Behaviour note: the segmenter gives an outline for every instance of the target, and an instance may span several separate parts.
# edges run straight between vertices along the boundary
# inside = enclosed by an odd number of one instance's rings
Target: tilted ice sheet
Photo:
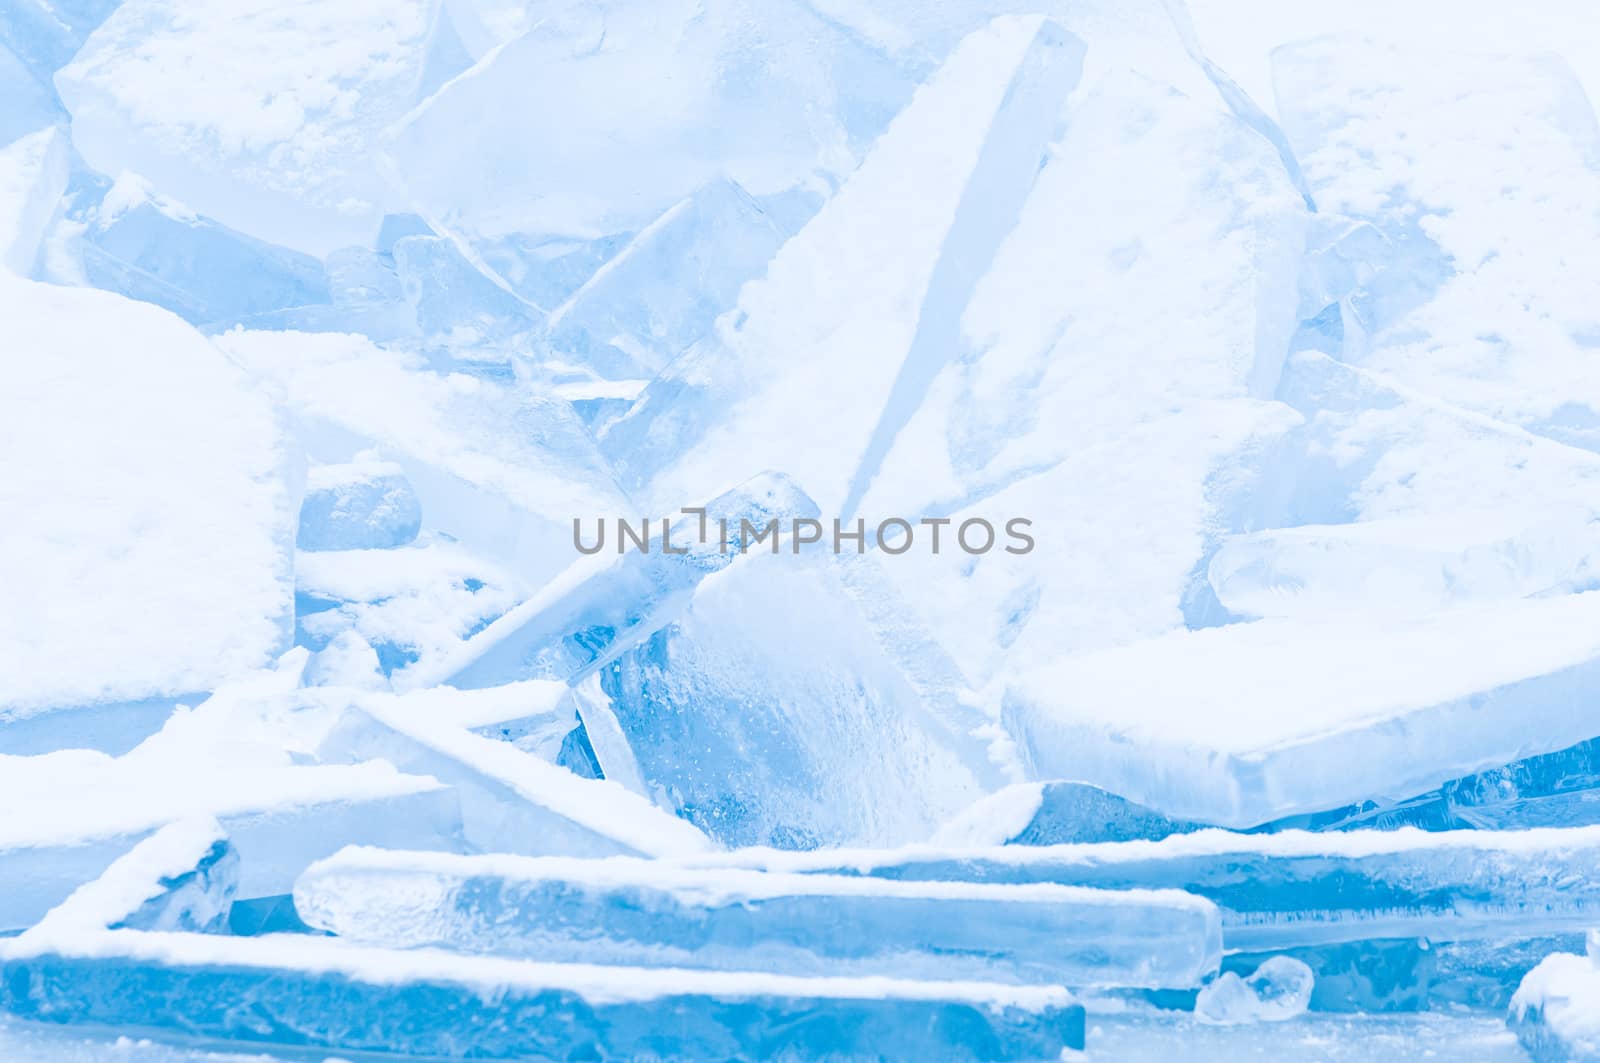
[[[57,88],[71,113],[74,144],[89,164],[104,173],[137,172],[196,210],[244,232],[316,254],[370,240],[392,194],[375,168],[377,136],[418,101],[435,6],[432,2],[307,4],[286,8],[261,2],[177,4],[164,0],[134,0],[121,5],[56,77]]]
[[[1414,829],[1317,834],[1299,831],[1254,836],[1209,829],[1158,840],[1075,845],[957,848],[923,845],[884,850],[849,849],[793,854],[758,848],[692,859],[691,865],[876,876],[919,881],[1048,882],[1108,889],[1181,889],[1214,901],[1221,911],[1225,949],[1260,951],[1331,942],[1424,937],[1434,940],[1505,939],[1579,931],[1594,923],[1600,900],[1593,868],[1600,859],[1600,827],[1561,829],[1425,832]]]
[[[1348,33],[1284,47],[1273,54],[1273,81],[1280,114],[1321,208],[1373,221],[1393,242],[1388,267],[1345,305],[1345,356],[1449,401],[1594,449],[1600,446],[1600,398],[1591,366],[1600,342],[1600,316],[1583,280],[1600,268],[1600,126],[1577,78],[1556,54],[1504,56],[1487,38],[1471,48],[1390,44]]]
[[[1317,811],[1376,795],[1404,797],[1455,776],[1503,764],[1531,753],[1552,751],[1593,735],[1583,695],[1600,671],[1600,593],[1465,606],[1416,619],[1333,621],[1274,619],[1172,635],[1062,661],[1014,681],[1007,690],[1007,721],[1040,775],[1088,781],[1174,816],[1248,827],[1285,814]]]
[[[344,461],[376,445],[384,459],[400,463],[418,496],[429,526],[494,559],[516,560],[529,580],[555,574],[571,556],[571,519],[623,511],[621,496],[595,451],[591,437],[566,400],[517,389],[461,373],[438,373],[425,368],[415,355],[380,347],[360,335],[232,331],[216,338],[219,346],[257,377],[271,384],[294,416],[301,441],[313,458],[327,462]]]
[[[32,268],[51,215],[67,184],[69,168],[67,136],[54,126],[32,130],[0,148],[0,269],[26,277]]]
[[[455,858],[351,848],[308,869],[296,883],[295,907],[308,924],[352,940],[407,947],[427,945],[544,959],[770,971],[792,974],[876,974],[925,978],[974,978],[1081,985],[1192,986],[1214,971],[1220,955],[1221,931],[1211,904],[1176,891],[1096,891],[1049,885],[1022,886],[892,882],[880,879],[724,869],[696,870],[625,858],[594,860],[484,856]]]
[[[85,932],[73,941],[0,942],[0,1008],[20,1017],[130,1027],[176,1028],[211,1038],[293,1042],[312,1049],[398,1052],[437,1057],[600,1055],[604,1057],[765,1058],[784,1051],[811,1057],[882,1055],[908,1059],[1037,1060],[1084,1047],[1084,1011],[1063,988],[874,978],[808,978],[749,972],[698,972],[535,962],[421,950],[385,950],[301,935],[245,938],[122,930]]]
[[[289,572],[292,514],[279,424],[270,404],[208,340],[168,312],[110,294],[0,277],[0,320],[6,321],[6,386],[0,390],[0,438],[6,453],[20,456],[0,467],[0,579],[26,607],[0,614],[0,720],[86,703],[118,702],[211,689],[228,674],[259,666],[288,642],[292,587]]]

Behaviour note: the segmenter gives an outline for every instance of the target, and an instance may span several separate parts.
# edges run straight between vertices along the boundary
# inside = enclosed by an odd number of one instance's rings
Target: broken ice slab
[[[629,524],[649,540],[647,551],[632,549],[604,510],[573,520],[566,549],[575,558],[579,535],[585,548],[600,544],[593,557],[577,559],[562,575],[477,635],[444,666],[410,678],[409,686],[446,678],[454,686],[473,688],[532,678],[576,679],[602,665],[659,628],[686,605],[699,581],[735,562],[746,524],[759,531],[775,520],[785,525],[793,518],[816,518],[818,511],[808,496],[785,476],[768,472],[741,484],[703,504],[704,514],[677,514],[665,531],[663,517]],[[591,521],[599,521],[600,532],[591,532]]]
[[[84,278],[90,285],[165,307],[196,325],[223,328],[250,317],[287,308],[329,304],[330,296],[326,269],[315,258],[236,232],[162,195],[140,176],[123,172],[107,190],[83,228],[77,248],[81,255]]]
[[[422,520],[420,503],[399,465],[375,460],[345,464],[315,466],[310,470],[300,510],[296,546],[302,550],[386,549],[405,545],[416,539]]]
[[[219,348],[282,396],[308,456],[320,463],[342,463],[375,447],[385,460],[399,464],[415,490],[431,531],[446,534],[485,559],[517,562],[519,575],[536,583],[556,574],[572,557],[573,517],[629,512],[583,423],[565,400],[457,372],[441,373],[426,369],[419,355],[380,347],[364,337],[339,333],[292,333],[234,330],[214,338]]]
[[[1422,613],[1471,601],[1500,600],[1582,589],[1600,578],[1600,515],[1577,505],[1540,512],[1501,509],[1429,514],[1334,525],[1305,525],[1236,535],[1225,540],[1209,562],[1206,576],[1221,605],[1239,616],[1325,616],[1343,612]]]
[[[1084,1045],[1084,1011],[1066,990],[1054,987],[843,977],[806,978],[754,972],[704,972],[546,963],[420,950],[389,950],[352,945],[332,938],[276,936],[255,938],[113,930],[35,946],[24,939],[0,943],[0,1009],[20,1018],[144,1029],[179,1029],[194,1036],[352,1052],[375,1051],[445,1058],[774,1058],[1041,1060]]]
[[[198,211],[240,231],[313,254],[368,241],[393,194],[377,167],[376,143],[382,131],[417,102],[436,21],[429,3],[407,0],[376,23],[349,10],[277,11],[269,4],[175,5],[168,0],[140,0],[123,4],[95,31],[54,81],[72,119],[73,142],[90,166],[103,173],[137,172]],[[241,66],[234,57],[245,47],[256,60]]]
[[[1175,820],[1099,788],[1080,782],[1015,783],[983,798],[940,827],[931,839],[933,844],[955,846],[1028,845],[1153,840],[1204,828],[1205,824]]]
[[[0,146],[7,145],[23,136],[51,126],[66,118],[50,89],[33,75],[6,42],[0,32]]]
[[[1214,905],[1179,891],[1101,891],[1045,884],[1023,885],[912,881],[728,869],[696,869],[634,859],[521,858],[497,855],[458,857],[352,848],[310,867],[295,884],[295,908],[308,923],[347,939],[399,947],[433,946],[539,958],[656,966],[995,980],[1095,986],[1192,987],[1217,970],[1222,935]]]
[[[153,756],[147,748],[117,759],[79,749],[33,757],[0,757],[0,877],[8,886],[0,898],[0,930],[28,927],[81,883],[95,877],[119,856],[169,822],[198,814],[211,814],[221,821],[240,857],[240,895],[248,898],[286,893],[303,867],[349,842],[452,850],[461,848],[461,808],[454,793],[433,779],[399,774],[387,765],[264,765],[197,752],[179,762]]]
[[[1275,619],[1171,635],[1063,661],[1020,678],[1005,695],[1007,724],[1040,775],[1084,780],[1172,816],[1231,826],[1250,826],[1292,814],[1315,812],[1382,795],[1408,796],[1459,776],[1594,737],[1588,696],[1600,683],[1600,591],[1469,606],[1416,618],[1322,621]]]
[[[1507,1021],[1522,1047],[1536,1063],[1577,1063],[1600,1060],[1600,967],[1591,956],[1557,953],[1547,957],[1526,975],[1512,999]]]
[[[1176,1057],[1187,1063],[1237,1063],[1242,1060],[1348,1061],[1352,1063],[1380,1058],[1388,1063],[1435,1063],[1439,1060],[1469,1060],[1473,1063],[1527,1063],[1527,1059],[1499,1015],[1440,1012],[1403,1015],[1343,1015],[1307,1014],[1288,1022],[1222,1026],[1207,1024],[1186,1013],[1171,1010],[1122,1006],[1100,1012],[1091,1000],[1088,1039],[1092,1056],[1124,1063],[1168,1063]]]
[[[907,880],[1056,883],[1107,889],[1179,889],[1213,900],[1221,911],[1225,949],[1258,951],[1340,941],[1423,936],[1436,940],[1534,936],[1579,930],[1600,922],[1600,827],[1499,831],[1424,832],[1412,829],[1321,834],[1293,831],[1267,835],[1248,835],[1210,829],[1154,841],[965,849],[923,845],[884,850],[850,849],[796,853],[768,849],[740,850],[686,861],[692,866],[860,874]]]
[[[219,927],[227,917],[239,882],[239,857],[215,819],[190,818],[160,828],[117,859],[97,877],[84,883],[25,933],[30,941],[71,940],[85,931],[121,928],[158,931],[208,931]]]
[[[1402,42],[1341,33],[1292,44],[1272,52],[1273,81],[1279,114],[1320,209],[1370,220],[1391,242],[1382,270],[1343,303],[1343,359],[1388,373],[1424,393],[1592,450],[1600,448],[1600,390],[1588,371],[1597,341],[1592,301],[1570,283],[1573,267],[1592,272],[1600,226],[1600,127],[1580,81],[1557,53],[1517,54],[1499,42],[1477,54],[1436,40]]]
[[[771,217],[735,182],[719,178],[668,209],[551,314],[545,343],[556,360],[589,369],[608,379],[650,378],[709,329],[717,315],[733,306],[744,283],[762,273],[768,261],[790,233]]]
[[[416,211],[480,250],[487,241],[519,233],[583,236],[635,231],[711,180],[725,175],[758,196],[844,175],[913,87],[888,59],[810,8],[739,0],[710,11],[676,0],[647,8],[598,9],[572,5],[539,17],[526,33],[485,55],[469,76],[456,79],[403,118],[386,141],[386,155]],[[538,196],[506,197],[501,176],[513,173],[540,191]],[[618,86],[645,83],[671,88],[645,97]],[[556,94],[583,104],[558,110],[545,105]],[[553,142],[565,145],[559,162],[544,148]]]
[[[709,840],[694,826],[655,807],[649,800],[613,781],[583,777],[506,743],[474,734],[452,720],[438,718],[403,698],[375,693],[360,695],[326,737],[317,755],[326,762],[384,759],[402,769],[442,780],[458,792],[466,840],[481,850],[534,854],[685,856],[713,848]]]

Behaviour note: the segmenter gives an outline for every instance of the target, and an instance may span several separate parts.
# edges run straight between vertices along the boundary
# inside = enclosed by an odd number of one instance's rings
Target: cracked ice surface
[[[32,1060],[433,1057],[1156,1058],[1593,1058],[1595,870],[1600,809],[1600,191],[1600,24],[1568,0],[1307,4],[1164,0],[0,0],[0,894],[0,1057]],[[742,554],[743,524],[782,531]]]

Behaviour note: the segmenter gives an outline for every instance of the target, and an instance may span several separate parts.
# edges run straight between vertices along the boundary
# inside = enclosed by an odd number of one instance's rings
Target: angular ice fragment
[[[388,154],[418,213],[471,240],[523,233],[586,235],[635,230],[710,180],[725,175],[758,196],[849,171],[859,152],[906,98],[910,84],[886,59],[805,6],[741,0],[707,9],[682,0],[643,6],[561,5],[529,23],[527,33],[486,54],[478,64],[406,116],[387,143]],[[507,197],[503,178],[508,175],[537,194]],[[559,96],[583,105],[552,109],[548,101]],[[626,86],[653,85],[642,95]]]
[[[204,215],[248,234],[314,254],[368,241],[392,194],[377,169],[375,145],[379,133],[414,104],[425,64],[433,3],[415,0],[395,4],[313,5],[286,11],[268,2],[176,4],[169,0],[132,0],[119,6],[56,77],[56,86],[72,117],[73,142],[90,166],[104,173],[137,172]]]
[[[1323,834],[1290,831],[1267,836],[1208,830],[1151,841],[955,850],[922,845],[888,850],[848,849],[805,853],[747,850],[692,859],[691,866],[863,874],[906,880],[1057,883],[1107,889],[1180,889],[1213,900],[1221,911],[1225,949],[1261,951],[1343,941],[1424,936],[1436,940],[1504,939],[1587,929],[1600,906],[1600,840],[1600,827],[1499,832],[1481,831],[1423,832],[1411,829]]]
[[[518,561],[520,575],[533,582],[550,577],[571,557],[573,516],[627,512],[586,428],[565,401],[459,373],[435,373],[421,368],[417,359],[353,335],[234,331],[218,336],[215,341],[243,367],[281,388],[307,451],[314,460],[330,463],[349,462],[354,454],[374,447],[405,471],[433,531],[445,533],[487,558]]]
[[[650,540],[646,552],[628,548],[619,526],[607,519],[607,509],[573,517],[567,549],[581,545],[595,556],[577,559],[563,574],[473,639],[445,675],[454,686],[473,688],[530,678],[576,679],[599,668],[664,625],[686,605],[699,581],[735,562],[745,525],[761,530],[771,522],[816,517],[816,505],[796,484],[779,474],[761,474],[702,504],[704,514],[682,514],[663,529],[664,519],[642,521],[629,527]],[[590,551],[592,534],[600,537],[598,549]],[[598,521],[598,531],[590,533],[590,520]],[[616,541],[605,539],[609,527]]]
[[[125,172],[106,193],[80,238],[84,278],[93,286],[165,307],[194,324],[221,327],[276,310],[329,303],[330,297],[327,273],[317,259],[235,232],[160,194],[139,176]]]
[[[239,883],[239,858],[215,819],[183,819],[157,830],[112,863],[97,878],[82,885],[26,933],[30,941],[70,941],[89,932],[111,928],[163,931],[180,930],[203,931],[216,929],[225,920]]]
[[[607,379],[649,378],[708,331],[717,315],[735,305],[741,285],[759,274],[790,232],[769,215],[736,183],[720,178],[669,208],[552,313],[545,343],[555,360],[589,368]]]
[[[1304,962],[1285,956],[1275,956],[1266,960],[1250,975],[1242,978],[1235,972],[1225,972],[1201,989],[1195,1005],[1195,1015],[1203,1021],[1223,1025],[1264,1021],[1283,1021],[1303,1014],[1308,1008],[1315,979],[1312,971]]]
[[[1559,953],[1549,956],[1526,975],[1511,1002],[1508,1023],[1522,1046],[1536,1063],[1576,1063],[1600,1059],[1600,968],[1587,956]]]
[[[335,550],[382,549],[406,545],[416,538],[422,519],[421,504],[401,468],[393,463],[366,461],[348,464],[316,466],[310,471],[299,515],[299,528],[296,544],[300,550]]]
[[[6,271],[25,276],[31,271],[51,216],[67,185],[69,173],[69,148],[66,136],[60,129],[49,127],[32,132],[0,147],[0,273]]]
[[[1457,776],[1593,737],[1594,724],[1582,695],[1600,679],[1600,591],[1464,607],[1413,619],[1365,618],[1343,621],[1277,619],[1172,635],[1067,660],[1019,679],[1007,690],[1007,723],[1041,774],[1082,779],[1173,816],[1232,826],[1251,826],[1289,814],[1315,812],[1379,795],[1408,796]]]
[[[0,392],[0,417],[13,447],[30,458],[0,464],[0,585],[40,608],[0,610],[0,722],[79,705],[120,704],[211,689],[230,674],[254,669],[287,646],[292,612],[290,549],[293,516],[279,426],[270,402],[204,337],[164,310],[100,291],[71,289],[0,277],[0,320],[6,321],[7,380]]]
[[[697,870],[620,857],[604,860],[478,856],[455,858],[351,848],[308,869],[296,883],[295,906],[309,924],[353,940],[405,947],[428,945],[554,960],[580,960],[652,966],[762,970],[794,974],[846,973],[1113,986],[1190,987],[1215,970],[1220,957],[1221,933],[1213,905],[1177,891],[1101,891],[1042,885],[1021,886],[889,880],[725,869]]]
[[[117,7],[119,0],[7,0],[0,8],[0,44],[13,50],[20,61],[41,83],[48,84],[52,74],[71,59],[87,38]]]
[[[1060,987],[837,977],[807,978],[748,972],[699,972],[542,963],[423,950],[388,950],[350,945],[331,938],[280,935],[252,938],[120,930],[38,948],[24,940],[0,941],[0,1008],[21,1019],[174,1029],[209,1038],[299,1045],[324,1051],[385,1052],[441,1058],[766,1058],[790,1053],[805,1058],[866,1058],[891,1053],[911,1060],[1049,1060],[1084,1045],[1084,1010]]]
[[[467,260],[451,240],[429,234],[403,237],[395,243],[393,252],[397,271],[405,296],[414,310],[417,327],[426,341],[456,349],[492,345],[532,330],[542,323],[542,313]]]
[[[1088,784],[1071,782],[1019,783],[985,797],[939,829],[931,844],[956,846],[1029,845],[1123,841],[1142,839],[1154,840],[1199,829],[1204,825],[1171,819],[1117,795]]]
[[[325,761],[354,761],[380,758],[409,771],[426,774],[453,786],[459,792],[466,839],[480,849],[529,854],[611,855],[615,854],[684,855],[710,850],[712,844],[696,827],[651,805],[648,800],[614,782],[581,777],[511,745],[470,732],[452,721],[432,718],[419,706],[392,696],[366,694],[351,706],[325,739],[318,754]]]

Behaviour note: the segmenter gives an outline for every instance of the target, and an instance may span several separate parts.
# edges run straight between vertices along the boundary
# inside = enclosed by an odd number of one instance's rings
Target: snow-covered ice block
[[[1007,723],[1040,775],[1084,780],[1173,816],[1232,826],[1251,826],[1290,814],[1321,811],[1376,796],[1407,797],[1455,777],[1594,737],[1586,696],[1600,681],[1600,592],[1461,607],[1415,619],[1359,618],[1353,621],[1278,619],[1175,634],[1072,658],[1019,678],[1007,689]]]
[[[1225,972],[1201,989],[1196,1001],[1195,1016],[1203,1021],[1218,1024],[1233,1024],[1266,1021],[1284,1021],[1305,1013],[1310,1002],[1315,976],[1306,964],[1290,957],[1276,956],[1265,961],[1250,975],[1243,977],[1234,972]]]
[[[432,667],[450,656],[466,640],[525,597],[529,584],[512,567],[490,560],[430,533],[411,546],[389,549],[319,551],[301,552],[296,558],[297,643],[319,651],[348,631],[375,648],[385,675]]]
[[[158,931],[208,931],[219,927],[226,919],[239,884],[239,858],[216,819],[194,818],[175,822],[157,830],[109,865],[101,875],[79,887],[26,932],[31,942],[43,939],[68,940],[89,930],[122,928]]]
[[[360,695],[326,737],[318,753],[324,761],[362,761],[381,758],[405,770],[436,778],[455,788],[459,795],[466,839],[479,849],[538,855],[687,855],[713,848],[700,829],[653,806],[647,799],[613,781],[582,777],[504,742],[470,732],[455,721],[428,713],[426,704],[377,693]]]
[[[1577,506],[1545,512],[1482,510],[1331,525],[1305,525],[1231,536],[1208,562],[1207,578],[1221,605],[1240,616],[1325,616],[1350,612],[1425,613],[1465,602],[1515,599],[1537,594],[1584,589],[1600,577],[1600,515]]]
[[[431,946],[550,959],[693,968],[764,970],[794,974],[867,974],[1112,986],[1191,987],[1217,970],[1222,935],[1213,905],[1178,891],[1097,891],[1058,886],[920,882],[728,869],[692,869],[621,857],[602,860],[489,856],[452,857],[351,848],[309,868],[296,883],[295,906],[307,923],[347,939],[403,947]]]
[[[1589,956],[1559,953],[1547,957],[1526,975],[1512,1000],[1508,1021],[1519,1042],[1536,1063],[1581,1063],[1600,1059],[1600,966]]]
[[[544,963],[422,950],[384,950],[302,935],[253,938],[116,930],[35,946],[23,939],[0,943],[0,1008],[19,1018],[140,1028],[173,1028],[209,1038],[291,1044],[326,1051],[380,1051],[441,1058],[768,1058],[789,1053],[806,1058],[988,1060],[1050,1060],[1084,1045],[1084,1010],[1064,988],[870,978],[807,978],[748,972],[702,972]]]
[[[1600,862],[1600,827],[1498,832],[1469,830],[1431,833],[1410,829],[1322,834],[1294,831],[1255,836],[1209,829],[1154,841],[967,849],[923,845],[885,850],[847,849],[799,853],[754,849],[693,858],[691,866],[856,874],[931,881],[1050,882],[1106,889],[1180,889],[1214,901],[1221,911],[1225,949],[1262,951],[1307,945],[1386,938],[1427,937],[1434,940],[1503,939],[1579,931],[1594,923],[1600,910],[1600,878],[1589,870]]]
[[[1199,829],[1204,825],[1172,819],[1105,790],[1084,783],[1056,781],[1043,783],[1015,783],[983,798],[940,827],[931,840],[932,844],[953,846],[1040,845],[1158,839]]]
[[[0,464],[0,582],[33,607],[0,612],[0,720],[10,721],[76,705],[121,703],[211,689],[227,675],[260,666],[287,644],[292,614],[290,563],[292,508],[279,425],[269,402],[201,335],[166,311],[104,292],[61,288],[0,276],[0,319],[6,322],[7,383],[0,391],[0,419],[10,452],[30,457]]]
[[[296,546],[302,550],[351,550],[382,549],[403,546],[415,540],[422,522],[421,504],[399,465],[375,461],[318,466],[310,470],[300,510]]]
[[[146,836],[168,823],[198,815],[214,815],[223,825],[240,857],[240,897],[286,894],[301,869],[348,843],[459,850],[461,846],[461,810],[455,794],[434,779],[399,774],[387,765],[295,765],[280,753],[273,759],[243,756],[237,746],[229,757],[185,744],[167,750],[154,740],[120,759],[78,749],[32,757],[0,757],[0,876],[8,885],[0,901],[0,930],[26,927]]]
[[[159,193],[137,174],[124,173],[109,187],[82,234],[79,247],[85,279],[93,286],[165,307],[194,324],[218,327],[281,309],[330,303],[330,292],[325,268],[315,258],[236,232]]]
[[[475,242],[515,234],[561,234],[583,238],[636,230],[709,181],[726,175],[758,197],[849,172],[863,148],[907,97],[910,83],[882,56],[804,5],[763,0],[737,0],[707,8],[682,0],[646,5],[560,5],[530,23],[527,32],[488,53],[474,67],[405,117],[385,147],[416,211],[436,227]],[[553,109],[548,102],[558,96],[582,105]],[[537,193],[507,197],[507,182]]]
[[[233,330],[215,338],[219,346],[248,370],[280,391],[311,459],[336,464],[374,447],[401,467],[414,487],[431,530],[443,532],[490,559],[517,561],[524,578],[536,581],[555,574],[571,556],[573,517],[628,512],[585,427],[566,401],[462,374],[429,372],[415,356],[381,347],[358,335]]]
[[[661,627],[686,605],[696,586],[709,575],[734,563],[741,544],[751,543],[771,522],[816,517],[816,506],[800,487],[779,474],[760,474],[709,500],[683,501],[705,511],[629,522],[629,532],[648,541],[644,550],[633,544],[604,510],[572,515],[570,547],[592,556],[577,558],[563,573],[472,640],[446,670],[415,677],[414,683],[446,678],[454,686],[473,688],[532,678],[576,679],[608,662]]]
[[[1344,303],[1344,358],[1389,373],[1423,392],[1590,449],[1600,448],[1600,390],[1589,367],[1600,344],[1600,313],[1573,278],[1594,273],[1600,260],[1600,126],[1579,81],[1557,55],[1494,55],[1489,48],[1388,42],[1352,35],[1336,35],[1280,48],[1272,56],[1274,90],[1280,115],[1320,208],[1371,221],[1392,243],[1382,270]]]
[[[0,46],[11,50],[23,66],[42,83],[48,85],[53,73],[68,62],[89,36],[118,7],[118,0],[7,0],[0,8]]]
[[[762,273],[768,261],[790,234],[783,222],[768,215],[746,191],[730,180],[719,178],[666,210],[551,314],[545,343],[554,359],[589,368],[607,379],[650,378],[709,330],[718,314],[735,305],[741,285]]]
[[[54,126],[32,131],[0,147],[0,270],[26,276],[31,271],[52,214],[67,185],[70,165],[68,141],[65,134]]]
[[[392,194],[377,170],[378,134],[417,102],[426,63],[434,4],[424,0],[396,4],[311,5],[287,9],[265,2],[180,4],[165,0],[133,0],[118,7],[56,76],[55,85],[72,116],[73,142],[90,166],[109,175],[132,170],[197,211],[232,228],[314,254],[370,240]]]

